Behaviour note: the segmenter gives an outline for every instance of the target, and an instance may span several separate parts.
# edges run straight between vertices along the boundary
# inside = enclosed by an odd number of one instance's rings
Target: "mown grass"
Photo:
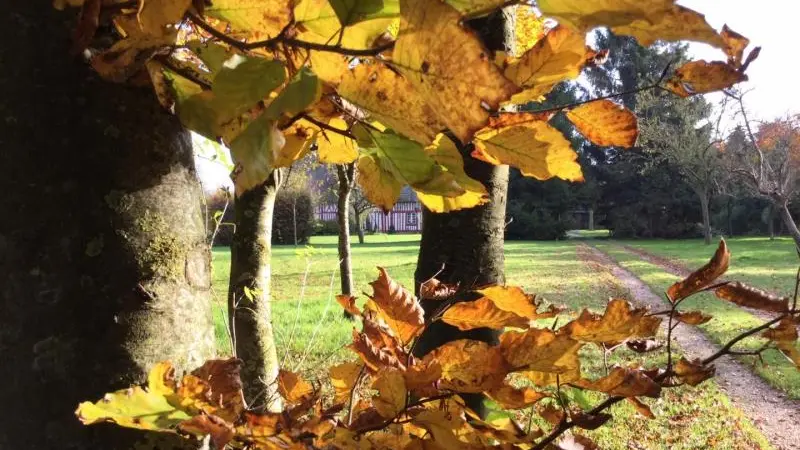
[[[763,320],[731,303],[720,300],[710,293],[702,293],[685,300],[680,310],[700,310],[713,316],[712,320],[698,327],[714,342],[723,345],[744,331],[762,324]],[[762,354],[764,362],[762,365],[754,356],[741,356],[740,360],[753,368],[755,372],[776,388],[786,392],[791,398],[800,398],[800,371],[777,350],[769,349]],[[641,279],[656,293],[664,293],[669,286],[680,278],[653,264],[643,261],[638,256],[628,252],[611,242],[596,243],[597,248],[607,253],[624,267]],[[703,246],[701,242],[683,242],[686,255],[700,253],[694,247],[700,246],[705,252],[705,261],[690,260],[698,267],[708,260],[713,252],[713,247]],[[743,350],[754,350],[762,346],[766,341],[756,335],[742,341],[734,349]],[[769,271],[768,260],[758,255],[746,263],[738,258],[738,264],[753,264],[753,259],[761,262],[761,266],[755,266],[752,270]],[[733,260],[728,277],[732,279],[739,279],[735,274],[737,260]]]
[[[323,368],[336,360],[351,359],[352,355],[343,347],[351,340],[350,332],[354,324],[343,318],[333,296],[338,290],[337,259],[335,237],[314,237],[309,248],[275,247],[273,255],[273,317],[277,334],[277,346],[286,356],[284,366],[312,377],[324,377]],[[693,449],[697,448],[764,449],[771,448],[763,437],[719,389],[712,380],[696,388],[683,387],[666,391],[661,399],[646,401],[658,417],[654,420],[643,418],[625,402],[612,407],[614,418],[608,425],[588,433],[604,449]],[[575,313],[585,307],[601,311],[609,297],[627,296],[625,292],[607,272],[592,270],[580,259],[573,242],[506,242],[507,284],[519,285],[553,303],[566,305]],[[419,235],[395,235],[391,236],[368,236],[366,245],[353,245],[355,282],[358,292],[371,292],[368,283],[376,276],[375,265],[386,266],[392,277],[405,284],[411,285],[417,256]],[[229,256],[227,249],[215,249],[214,286],[222,302],[227,288]],[[612,356],[609,362],[624,364],[635,360],[646,366],[664,363],[664,352],[655,352],[644,357],[623,349]],[[605,371],[599,349],[585,348],[584,376],[595,378],[603,375]],[[218,314],[218,337],[222,345],[227,345],[224,317]],[[602,396],[590,393],[585,396],[592,403],[600,402]],[[569,317],[561,317],[559,323],[564,324]]]

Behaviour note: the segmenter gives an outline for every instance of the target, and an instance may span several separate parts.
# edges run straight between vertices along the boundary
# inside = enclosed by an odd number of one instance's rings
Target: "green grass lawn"
[[[310,247],[275,247],[273,253],[273,318],[276,330],[277,348],[286,368],[302,371],[309,377],[325,377],[321,369],[334,361],[354,358],[344,347],[350,342],[354,323],[344,319],[334,297],[338,290],[338,263],[335,236],[313,237]],[[697,388],[682,387],[668,390],[662,399],[646,401],[657,415],[655,421],[640,417],[628,403],[613,406],[614,419],[610,424],[588,433],[604,449],[644,448],[649,449],[694,449],[698,448],[763,449],[771,448],[763,437],[719,389],[714,382],[707,382]],[[507,282],[542,296],[549,302],[567,305],[575,313],[582,308],[602,309],[609,297],[627,296],[610,274],[593,270],[580,259],[573,241],[555,242],[507,242],[505,246]],[[375,265],[385,266],[393,278],[406,285],[412,285],[418,250],[418,235],[367,236],[367,244],[353,244],[355,291],[372,293],[368,284],[376,275]],[[214,287],[217,294],[217,333],[221,348],[229,348],[223,313],[230,257],[227,248],[214,250]],[[636,360],[648,366],[664,363],[665,355],[662,350],[643,357],[626,350],[612,356],[610,363],[624,363]],[[583,368],[586,376],[597,377],[603,374],[602,358],[597,348],[587,348],[582,352],[588,357]],[[601,396],[590,393],[586,396],[594,404]]]
[[[682,310],[700,310],[713,316],[712,320],[698,327],[716,344],[724,344],[743,331],[762,324],[763,320],[753,315],[731,303],[723,301],[708,293],[693,296],[682,303]],[[793,398],[800,398],[800,371],[777,350],[769,350],[763,353],[764,364],[758,363],[754,356],[741,357],[741,361],[752,366],[755,371],[773,386],[786,392]],[[620,264],[645,282],[655,293],[662,293],[679,278],[653,264],[644,261],[611,242],[596,243],[596,247],[608,254]],[[773,261],[761,255],[755,249],[754,242],[745,242],[744,247],[738,240],[731,241],[731,250],[735,258],[737,247],[744,254],[751,255],[747,263],[740,258],[733,260],[727,276],[732,279],[738,279],[763,288],[767,286],[757,284],[752,274],[756,273],[785,272],[780,266],[785,265],[784,260],[776,261],[777,270],[770,267]],[[698,267],[708,261],[715,248],[702,245],[702,241],[681,241],[681,244],[675,243],[646,241],[636,243],[639,248],[651,249],[669,245],[673,252],[685,255],[686,261],[694,267]],[[736,348],[742,350],[755,350],[766,341],[758,337],[750,337],[741,342]],[[750,265],[749,271],[740,272],[737,277],[736,262],[740,265]],[[742,273],[751,273],[749,280]],[[741,250],[750,246],[749,252]],[[684,245],[681,252],[679,245]],[[772,252],[780,251],[773,248]]]

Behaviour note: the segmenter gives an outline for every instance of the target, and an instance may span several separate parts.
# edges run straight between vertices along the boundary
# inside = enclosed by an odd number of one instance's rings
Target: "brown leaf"
[[[336,295],[336,299],[346,312],[352,315],[357,317],[361,316],[361,311],[355,303],[356,297],[349,295],[344,294]]]
[[[394,367],[405,371],[405,364],[387,350],[378,348],[370,341],[366,334],[353,330],[353,342],[348,347],[359,355],[369,369],[374,373],[385,367]]]
[[[499,309],[531,320],[535,320],[554,317],[553,311],[543,312],[538,312],[537,309],[540,305],[536,300],[535,295],[527,294],[519,287],[515,286],[492,286],[487,288],[476,291],[494,304]]]
[[[469,330],[479,328],[489,328],[501,330],[506,327],[523,328],[528,328],[530,324],[530,320],[511,312],[500,309],[488,297],[483,297],[477,300],[458,302],[447,308],[441,319],[445,322],[456,327],[460,330]]]
[[[695,386],[708,379],[714,376],[715,372],[715,366],[704,366],[700,360],[690,361],[682,357],[675,366],[674,370],[679,379],[690,386]]]
[[[235,428],[236,435],[254,442],[259,442],[269,437],[276,435],[288,426],[285,415],[278,413],[260,413],[244,412],[244,422]]]
[[[705,265],[699,269],[693,272],[684,279],[670,286],[667,291],[667,295],[673,303],[679,300],[687,297],[707,287],[727,271],[730,259],[730,253],[723,238],[720,243],[712,259]]]
[[[607,375],[597,380],[593,381],[582,379],[571,383],[572,385],[586,389],[602,392],[611,395],[630,397],[645,396],[656,398],[660,395],[662,387],[640,370],[620,367],[616,367]]]
[[[626,397],[626,399],[634,408],[638,413],[647,418],[651,419],[655,419],[655,416],[649,406],[640,400],[635,397]]]
[[[792,343],[798,339],[798,332],[797,327],[791,317],[787,316],[782,319],[777,325],[764,331],[763,337],[772,341],[779,342],[792,342]]]
[[[387,419],[395,417],[404,409],[407,395],[407,391],[403,374],[398,369],[383,369],[376,375],[371,388],[378,391],[378,395],[372,398],[374,406],[381,416]]]
[[[571,420],[576,426],[587,430],[595,430],[609,421],[613,417],[609,414],[605,413],[591,414],[582,412],[572,413]]]
[[[437,301],[444,300],[452,296],[458,289],[458,285],[452,285],[444,283],[435,278],[432,278],[420,284],[419,296],[421,300],[432,300]]]
[[[607,305],[602,316],[584,310],[579,317],[562,327],[559,331],[579,341],[601,343],[619,343],[631,338],[651,337],[657,333],[661,319],[655,316],[648,316],[648,308],[633,308],[629,302],[621,299],[612,299]]]
[[[691,325],[697,325],[705,323],[711,320],[713,317],[704,313],[700,311],[688,311],[686,312],[677,312],[674,318],[680,322],[685,323]]]
[[[424,322],[424,312],[416,297],[398,283],[391,279],[384,268],[378,266],[379,274],[378,279],[370,283],[373,289],[373,294],[370,298],[377,307],[378,314],[387,324],[404,345],[410,342],[422,329]]]
[[[740,82],[747,81],[748,77],[737,68],[725,62],[717,61],[710,62],[704,61],[691,61],[678,68],[675,73],[666,83],[666,88],[681,97],[685,97],[717,91],[729,88]]]
[[[549,395],[537,391],[529,387],[516,388],[506,383],[501,386],[486,392],[487,396],[496,402],[504,409],[521,409],[529,407]]]
[[[359,412],[354,418],[349,428],[353,430],[358,430],[371,427],[383,423],[385,420],[375,407],[369,407]]]
[[[278,379],[278,389],[281,395],[288,403],[293,404],[301,403],[313,395],[315,391],[312,385],[306,381],[296,373],[286,370],[280,369]]]
[[[510,331],[503,333],[500,338],[499,348],[504,358],[514,370],[528,370],[558,374],[579,370],[578,350],[581,348],[582,344],[568,336],[548,329],[537,329],[533,328],[523,333]]]
[[[779,297],[756,288],[744,284],[739,282],[732,282],[724,285],[714,290],[717,297],[734,303],[740,305],[764,311],[781,313],[789,311],[789,297]]]
[[[508,372],[507,365],[498,347],[491,346],[484,342],[467,339],[463,339],[445,343],[425,356],[422,361],[424,365],[438,362],[442,369],[442,379],[439,387],[443,389],[450,389],[457,392],[477,393],[489,390],[500,385]]]
[[[536,412],[546,421],[552,425],[555,426],[562,422],[564,418],[564,411],[561,409],[556,407],[551,404],[546,404],[548,405],[538,407]]]
[[[439,390],[436,386],[438,381],[442,378],[442,367],[437,361],[429,361],[425,364],[419,363],[410,366],[407,371],[403,372],[407,389],[415,395],[419,397],[430,397],[438,394]]]
[[[177,396],[181,399],[181,403],[209,414],[215,415],[229,422],[237,420],[245,408],[240,372],[243,362],[237,358],[209,360],[190,374],[184,376],[177,392]]]
[[[745,49],[749,44],[749,39],[732,30],[725,24],[720,35],[725,44],[724,50],[728,57],[728,63],[736,67],[742,66],[743,58],[743,53]]]
[[[597,145],[604,146],[615,146],[629,148],[635,145],[639,133],[637,118],[630,110],[609,100],[600,100],[591,102],[577,107],[567,112],[567,118],[575,125],[576,129],[590,141]]]
[[[223,449],[233,438],[235,434],[234,427],[229,423],[216,416],[201,414],[193,417],[179,424],[178,428],[180,432],[198,436],[203,436],[210,435],[214,448]]]
[[[73,41],[70,53],[74,55],[78,54],[88,47],[92,40],[98,28],[99,24],[100,13],[102,8],[102,0],[87,0],[83,3],[77,27],[73,32]]]
[[[586,436],[575,434],[570,434],[564,436],[558,443],[558,448],[562,450],[600,450],[599,446]]]

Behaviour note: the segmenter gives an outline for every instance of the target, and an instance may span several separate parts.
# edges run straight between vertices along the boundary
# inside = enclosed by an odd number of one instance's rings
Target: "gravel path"
[[[764,434],[777,450],[800,449],[800,401],[790,399],[782,392],[776,390],[747,368],[729,356],[724,356],[715,361],[716,371],[716,381],[735,403]],[[651,291],[647,285],[637,277],[614,262],[609,256],[597,249],[584,244],[578,244],[578,254],[587,261],[601,266],[619,280],[622,286],[630,291],[633,300],[654,310],[664,309],[666,301]],[[706,338],[696,327],[680,325],[673,332],[673,336],[685,355],[692,358],[706,357],[720,348]]]

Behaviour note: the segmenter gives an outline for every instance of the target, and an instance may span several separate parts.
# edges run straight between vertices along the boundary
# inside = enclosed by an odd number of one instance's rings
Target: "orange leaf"
[[[775,296],[764,291],[744,284],[739,282],[732,282],[715,289],[716,296],[720,298],[734,303],[740,305],[764,311],[782,313],[789,310],[789,298]]]
[[[435,278],[432,278],[420,284],[419,296],[421,300],[435,300],[437,301],[446,299],[453,295],[457,291],[458,287],[457,285],[446,284]]]
[[[404,370],[405,366],[397,357],[387,350],[376,347],[364,333],[359,333],[353,329],[353,342],[348,347],[359,355],[366,365],[372,372],[376,372],[385,367],[395,367]]]
[[[647,308],[632,308],[630,303],[621,299],[612,299],[607,305],[605,312],[602,316],[584,310],[579,317],[558,330],[579,341],[601,343],[619,343],[631,338],[647,337],[654,336],[657,332],[661,319],[654,316],[648,316]]]
[[[712,259],[704,266],[688,275],[684,280],[677,282],[668,288],[667,295],[672,302],[675,302],[691,295],[709,286],[718,278],[727,271],[730,259],[730,253],[727,247],[726,242],[722,239]]]
[[[370,297],[377,308],[378,313],[404,345],[411,341],[422,329],[424,322],[424,313],[422,307],[412,293],[390,278],[384,267],[378,267],[379,273],[378,279],[370,283],[373,289],[373,296]]]
[[[378,373],[371,387],[378,391],[378,395],[372,398],[374,406],[381,416],[387,419],[395,417],[404,409],[407,395],[407,391],[403,375],[398,369],[385,369]]]
[[[514,313],[530,320],[534,320],[554,317],[556,313],[554,309],[541,313],[536,310],[541,305],[536,302],[536,296],[527,294],[519,287],[513,286],[492,286],[487,288],[475,291],[492,302],[495,306],[501,310]]]
[[[681,97],[688,97],[692,95],[719,91],[731,87],[740,82],[747,81],[748,77],[737,68],[725,62],[717,61],[710,62],[704,61],[691,61],[678,68],[673,76],[667,82],[666,88]]]
[[[691,325],[697,325],[705,323],[709,321],[713,318],[711,315],[707,315],[700,311],[688,311],[686,312],[677,312],[675,318],[680,322],[685,323]]]
[[[725,44],[724,50],[728,57],[728,63],[736,67],[741,66],[743,59],[743,53],[745,49],[749,44],[749,39],[732,30],[725,24],[720,35]]]
[[[281,369],[279,372],[278,381],[278,389],[282,397],[290,404],[301,403],[314,394],[314,390],[313,386],[298,375],[290,371]]]
[[[674,371],[680,380],[691,386],[695,386],[708,379],[714,376],[715,372],[714,366],[704,366],[700,360],[690,361],[682,357],[675,366]]]
[[[529,407],[549,395],[537,391],[529,387],[516,388],[506,383],[499,387],[486,392],[487,396],[496,402],[504,409],[521,409]]]
[[[423,449],[439,449],[454,450],[463,449],[465,443],[459,440],[453,432],[465,426],[465,421],[459,416],[455,414],[450,414],[448,411],[427,409],[422,411],[413,417],[412,423],[428,431],[433,437],[435,445],[431,447],[422,445]]]
[[[628,109],[609,100],[600,100],[591,102],[577,107],[567,112],[567,117],[575,126],[579,132],[596,145],[605,146],[615,146],[629,148],[635,145],[638,134],[638,122],[636,116]]]
[[[282,413],[264,413],[258,414],[250,412],[244,412],[244,423],[236,427],[235,431],[237,436],[244,438],[257,443],[266,441],[266,439],[277,434],[281,429],[287,427],[286,418]]]
[[[583,379],[570,383],[575,386],[612,395],[628,397],[646,396],[656,398],[660,395],[661,390],[661,386],[655,382],[642,371],[628,368],[616,367],[607,375],[597,380],[593,381]]]
[[[407,371],[403,372],[407,389],[414,394],[420,397],[431,396],[436,395],[439,391],[435,385],[442,378],[442,367],[437,361],[428,361],[427,365],[420,363],[412,365]]]
[[[178,428],[181,432],[191,434],[197,436],[203,436],[210,435],[211,441],[215,448],[222,449],[233,439],[235,432],[234,428],[231,424],[216,416],[212,415],[197,415],[179,424]]]
[[[800,369],[800,351],[797,347],[798,332],[797,327],[791,317],[784,317],[778,325],[767,330],[762,334],[766,338],[772,340],[785,356],[791,360]]]
[[[330,367],[329,371],[330,379],[335,391],[335,403],[341,403],[348,400],[353,389],[364,366],[355,362],[349,362]]]
[[[447,309],[441,318],[444,322],[457,327],[461,330],[469,330],[479,328],[485,328],[502,329],[506,327],[523,328],[528,328],[530,324],[530,320],[511,312],[500,309],[487,296],[474,301],[466,301],[455,303]]]
[[[335,296],[338,303],[343,307],[345,311],[353,316],[361,316],[361,312],[359,308],[355,304],[356,297],[349,295],[344,294],[340,294]]]
[[[530,370],[551,373],[565,373],[579,369],[578,350],[582,347],[581,343],[564,334],[556,333],[548,329],[534,329],[521,333],[512,331],[503,333],[500,337],[499,348],[504,358],[514,370]]]
[[[218,359],[206,361],[203,365],[189,374],[184,376],[177,392],[177,396],[183,405],[206,413],[215,415],[229,422],[235,422],[244,410],[245,406],[240,373],[242,361],[236,358]]]
[[[508,371],[500,349],[484,342],[467,339],[463,339],[445,343],[425,356],[421,364],[430,364],[435,361],[441,365],[442,371],[442,379],[439,387],[443,389],[450,389],[457,392],[478,393],[500,386]]]
[[[634,408],[638,413],[647,418],[651,419],[655,419],[655,416],[649,406],[640,400],[635,397],[626,397],[626,399]]]

